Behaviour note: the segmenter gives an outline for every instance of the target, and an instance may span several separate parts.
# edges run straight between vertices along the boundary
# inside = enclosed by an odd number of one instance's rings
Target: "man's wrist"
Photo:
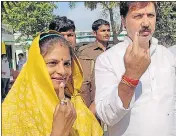
[[[124,76],[125,76],[131,79],[135,80],[139,80],[141,76],[142,75],[136,74],[138,73],[134,74],[132,72],[126,71],[125,70]]]

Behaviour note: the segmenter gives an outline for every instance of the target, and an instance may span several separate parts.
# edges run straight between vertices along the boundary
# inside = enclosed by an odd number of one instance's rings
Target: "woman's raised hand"
[[[51,136],[68,136],[76,119],[76,112],[73,105],[69,99],[65,98],[64,89],[64,84],[62,83],[60,84],[59,93],[59,98],[61,102],[56,106],[54,114],[53,121]]]

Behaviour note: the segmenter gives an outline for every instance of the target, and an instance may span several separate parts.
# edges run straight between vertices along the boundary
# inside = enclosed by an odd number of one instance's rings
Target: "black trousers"
[[[9,90],[10,78],[1,78],[1,95],[3,98],[7,95]]]

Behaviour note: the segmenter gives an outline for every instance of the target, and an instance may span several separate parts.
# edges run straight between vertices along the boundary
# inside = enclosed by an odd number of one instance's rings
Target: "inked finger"
[[[133,39],[133,44],[132,49],[133,51],[137,51],[139,47],[139,32],[136,32]]]
[[[65,98],[64,89],[65,86],[63,82],[60,83],[59,92],[59,99],[61,100]]]

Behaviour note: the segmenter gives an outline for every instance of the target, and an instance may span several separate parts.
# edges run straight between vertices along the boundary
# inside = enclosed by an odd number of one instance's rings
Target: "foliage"
[[[119,8],[113,7],[115,8],[112,8],[113,15],[114,25],[116,32],[119,33],[120,31],[119,30],[121,22]],[[109,12],[109,10],[105,8],[104,8],[100,14],[100,17],[106,19],[110,17]]]
[[[30,46],[31,45],[27,43],[29,42],[24,42],[19,45],[20,49],[25,50],[23,51],[29,50]]]
[[[2,11],[1,9],[2,12],[7,14],[7,13],[6,9],[10,9],[14,6],[16,6],[16,2],[14,1],[1,1],[1,7]],[[5,7],[5,5],[6,5],[6,6]]]
[[[44,31],[48,29],[48,25],[49,23],[53,18],[53,11],[56,7],[57,6],[53,3],[55,2],[37,2],[23,1],[25,2],[19,1],[21,2],[15,2],[15,4],[10,2],[3,2],[3,6],[5,10],[6,11],[2,12],[2,21],[3,23],[11,25],[14,30],[14,31],[18,31],[25,35],[30,36],[35,36],[36,33],[40,31]]]
[[[158,8],[157,21],[155,34],[154,36],[159,39],[160,44],[161,44],[167,47],[171,46],[176,44],[176,2],[172,1],[174,2],[165,1],[167,2],[161,1],[163,2],[157,2]]]

